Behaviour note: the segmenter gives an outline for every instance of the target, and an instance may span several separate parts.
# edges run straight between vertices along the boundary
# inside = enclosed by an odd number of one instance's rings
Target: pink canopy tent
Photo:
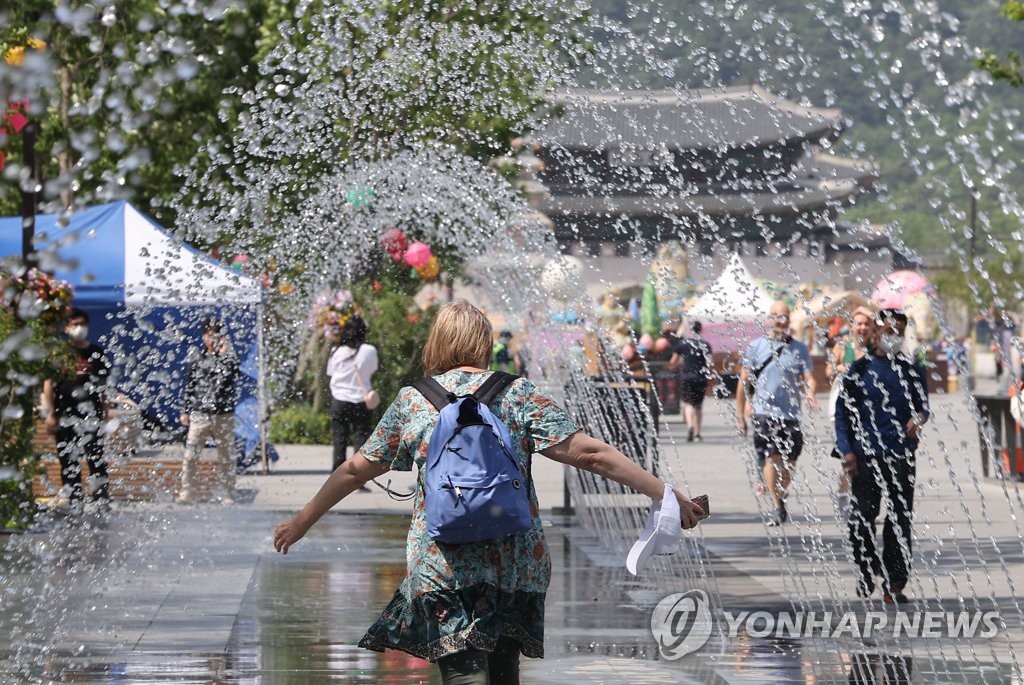
[[[907,297],[921,293],[928,293],[933,287],[926,277],[916,272],[907,270],[898,270],[882,278],[877,284],[871,299],[879,308],[903,308]]]

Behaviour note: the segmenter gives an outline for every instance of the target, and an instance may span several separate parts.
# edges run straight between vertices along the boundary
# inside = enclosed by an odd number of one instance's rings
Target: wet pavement
[[[240,506],[117,503],[107,515],[91,511],[76,519],[49,516],[35,532],[2,538],[0,608],[0,681],[91,683],[437,683],[435,667],[398,652],[379,654],[355,647],[403,577],[407,503],[395,502],[378,492],[350,497],[287,556],[274,555],[269,541],[274,524],[310,496],[326,475],[330,448],[281,448],[285,457],[270,476],[244,476],[245,498]],[[700,483],[689,491],[711,492],[714,515],[691,540],[691,559],[662,560],[639,578],[628,575],[615,539],[597,538],[574,517],[546,515],[554,572],[547,605],[545,660],[523,660],[523,683],[1012,683],[1014,648],[1022,632],[1019,621],[994,640],[962,642],[917,640],[875,644],[861,640],[739,638],[728,641],[716,634],[702,650],[672,662],[661,657],[650,627],[653,606],[666,595],[701,587],[713,595],[718,609],[741,611],[829,608],[839,611],[886,610],[880,605],[852,601],[849,569],[839,561],[820,567],[828,555],[807,553],[841,544],[842,531],[820,507],[814,491],[829,487],[827,478],[810,479],[794,491],[794,519],[783,532],[764,528],[762,508],[745,483],[744,460],[726,423],[709,413],[705,444],[672,446],[678,482]],[[1020,616],[1011,580],[1024,578],[1021,547],[1013,519],[956,517],[941,486],[942,459],[933,475],[921,467],[926,484],[917,525],[923,531],[942,515],[946,526],[934,543],[971,531],[958,551],[961,567],[930,548],[933,539],[924,534],[918,544],[929,563],[916,588],[922,604],[951,611],[965,602],[1002,608],[1007,616]],[[535,472],[544,509],[562,504],[561,467],[542,459]],[[989,513],[1020,505],[998,483],[980,482],[959,497],[986,501]],[[808,461],[800,467],[809,474],[830,470],[831,464]],[[972,542],[984,564],[971,564],[963,554]],[[409,474],[393,474],[393,488],[408,487]],[[670,420],[664,434],[680,437],[683,426]],[[958,577],[965,565],[978,568],[965,585]]]

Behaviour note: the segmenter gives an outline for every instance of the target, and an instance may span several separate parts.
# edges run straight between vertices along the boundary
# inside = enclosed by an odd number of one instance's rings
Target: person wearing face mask
[[[869,336],[868,355],[852,363],[843,378],[835,415],[836,448],[851,482],[852,509],[848,523],[852,554],[858,572],[857,595],[866,598],[874,592],[877,577],[881,584],[883,601],[889,605],[909,602],[904,590],[909,578],[912,543],[911,527],[916,471],[915,456],[922,427],[929,417],[925,371],[902,350],[907,317],[901,310],[885,309],[879,312],[873,334]],[[882,552],[879,557],[875,542],[875,521],[884,499],[886,506]]]
[[[101,429],[109,414],[104,391],[110,372],[110,366],[101,347],[88,341],[89,315],[83,310],[74,307],[67,318],[64,330],[74,354],[75,368],[72,375],[44,381],[42,405],[47,431],[56,438],[57,455],[61,465],[62,487],[58,502],[79,509],[84,501],[81,460],[84,456],[90,468],[89,489],[93,499],[103,507],[109,504],[108,472],[104,458]]]

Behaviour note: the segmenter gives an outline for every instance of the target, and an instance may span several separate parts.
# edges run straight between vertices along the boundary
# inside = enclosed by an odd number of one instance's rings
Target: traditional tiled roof
[[[799,104],[779,97],[757,86],[705,90],[597,91],[578,90],[559,93],[552,100],[553,105],[564,110],[564,114],[536,133],[534,137],[541,145],[571,148],[603,149],[622,146],[635,146],[639,148],[663,147],[669,149],[711,149],[749,145],[767,145],[784,141],[809,141],[813,143],[837,138],[845,127],[840,110]]]

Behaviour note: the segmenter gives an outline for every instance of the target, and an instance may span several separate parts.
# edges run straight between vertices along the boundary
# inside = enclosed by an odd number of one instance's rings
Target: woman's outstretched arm
[[[645,470],[614,447],[578,431],[558,444],[543,450],[541,454],[558,462],[588,471],[622,484],[650,497],[657,502],[663,498],[665,482]],[[697,517],[704,513],[699,506],[690,501],[688,497],[675,489],[676,496],[680,506],[680,513],[683,528],[692,528],[698,524]]]
[[[337,503],[370,480],[381,476],[390,471],[389,467],[366,459],[361,452],[357,453],[334,470],[317,493],[296,516],[278,525],[274,537],[274,546],[277,551],[286,554],[291,546],[303,537],[318,520]]]

